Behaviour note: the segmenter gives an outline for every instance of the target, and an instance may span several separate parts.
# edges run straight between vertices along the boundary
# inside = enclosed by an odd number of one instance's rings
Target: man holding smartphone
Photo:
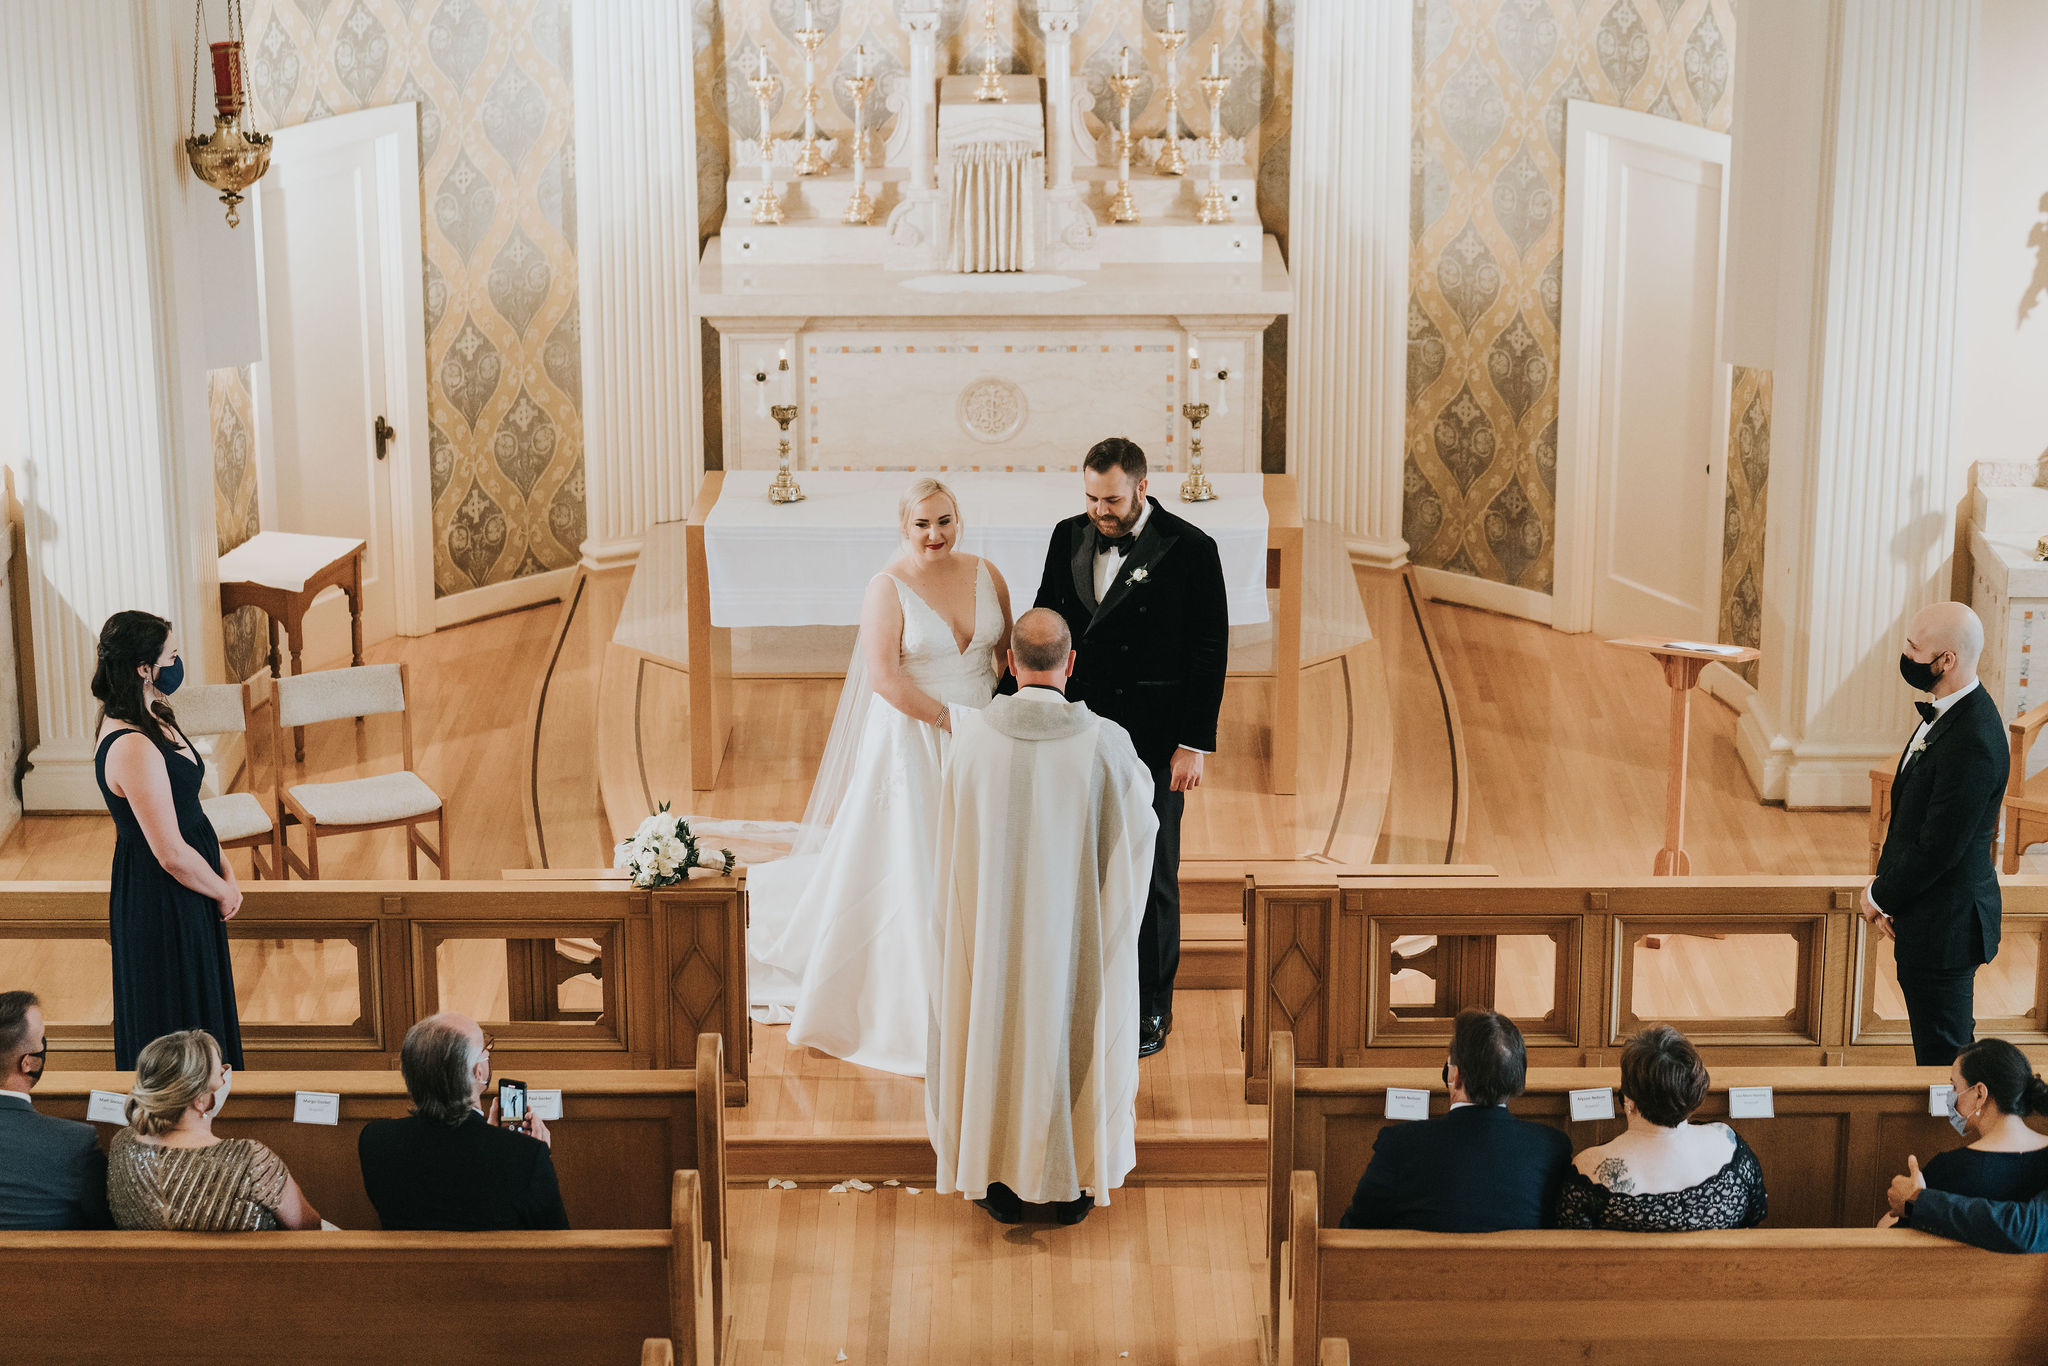
[[[385,1229],[472,1231],[568,1228],[550,1153],[548,1128],[529,1108],[523,1083],[503,1081],[486,1114],[482,1100],[491,1078],[491,1041],[474,1019],[456,1012],[443,1012],[416,1023],[407,1033],[401,1049],[401,1066],[414,1107],[409,1117],[367,1123],[357,1144],[365,1187]]]

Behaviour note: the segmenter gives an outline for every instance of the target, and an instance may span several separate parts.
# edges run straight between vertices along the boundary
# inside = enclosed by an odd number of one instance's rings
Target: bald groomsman
[[[1895,943],[1897,973],[1907,1007],[1917,1064],[1947,1066],[1974,1037],[1974,978],[1977,968],[1993,959],[2000,937],[2000,893],[1992,853],[2009,766],[2005,731],[1998,705],[1975,676],[1984,638],[1982,624],[1967,604],[1943,601],[1923,609],[1909,624],[1898,668],[1907,683],[1932,699],[1914,704],[1921,718],[1894,774],[1889,822],[1875,878],[1863,894],[1862,915]]]

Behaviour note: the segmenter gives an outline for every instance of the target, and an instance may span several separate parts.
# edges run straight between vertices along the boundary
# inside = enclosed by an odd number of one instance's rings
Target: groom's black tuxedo
[[[1140,935],[1140,993],[1143,1014],[1168,1013],[1179,954],[1179,829],[1185,794],[1171,791],[1170,764],[1177,747],[1214,752],[1227,668],[1228,618],[1225,586],[1216,544],[1207,534],[1151,499],[1145,524],[1105,595],[1098,603],[1094,588],[1097,535],[1085,514],[1064,520],[1052,532],[1035,606],[1059,611],[1069,624],[1078,658],[1065,695],[1125,728],[1152,775],[1159,828],[1151,887]]]

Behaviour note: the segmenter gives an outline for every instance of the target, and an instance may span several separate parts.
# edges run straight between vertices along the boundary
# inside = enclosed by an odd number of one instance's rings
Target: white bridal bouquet
[[[630,873],[635,887],[657,888],[684,881],[693,867],[704,867],[730,876],[737,862],[731,850],[722,848],[715,855],[702,852],[686,820],[671,814],[665,801],[655,813],[644,819],[632,837],[616,845],[614,868]]]

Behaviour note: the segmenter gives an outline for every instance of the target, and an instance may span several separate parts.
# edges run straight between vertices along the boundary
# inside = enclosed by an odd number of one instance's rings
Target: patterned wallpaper
[[[1760,619],[1772,419],[1773,376],[1771,371],[1736,365],[1732,381],[1718,637],[1721,641],[1755,647],[1760,645]],[[1758,662],[1752,661],[1741,669],[1752,686],[1757,682]]]
[[[260,531],[256,464],[253,445],[254,410],[249,368],[245,366],[209,371],[209,426],[213,461],[218,552],[224,555]],[[243,681],[259,669],[267,649],[266,617],[253,606],[223,616],[223,645],[229,681]]]
[[[414,101],[420,105],[431,477],[437,597],[574,564],[586,526],[584,480],[568,0],[250,0],[246,7],[254,112],[260,128],[284,127],[364,108]]]
[[[1286,246],[1294,0],[1176,0],[1175,22],[1189,34],[1180,61],[1181,118],[1208,116],[1198,81],[1212,43],[1220,43],[1223,70],[1233,78],[1221,110],[1227,136],[1248,138],[1247,160],[1256,170],[1258,209],[1264,225]],[[771,126],[779,137],[800,128],[803,49],[793,36],[803,22],[804,0],[692,0],[696,21],[696,74],[700,231],[705,238],[717,232],[725,214],[725,186],[736,143],[759,136],[757,104],[747,83],[765,49],[770,70],[784,83],[771,107]],[[866,47],[869,72],[882,78],[867,110],[875,150],[884,146],[896,118],[884,108],[887,77],[908,72],[909,35],[900,22],[905,0],[811,0],[815,22],[826,34],[816,58],[822,93],[817,117],[822,135],[849,143],[854,109],[838,78],[853,74],[856,47]],[[1133,98],[1133,137],[1160,137],[1165,123],[1165,60],[1154,36],[1167,21],[1167,0],[1078,0],[1080,23],[1072,41],[1077,86],[1095,97],[1093,132],[1104,134],[1116,114],[1107,80],[1126,44],[1143,79]],[[1046,56],[1037,0],[996,0],[998,62],[1004,71],[1044,73]],[[936,63],[940,74],[977,72],[984,59],[983,0],[942,0]],[[1285,320],[1268,331],[1266,349],[1264,448],[1269,468],[1280,469],[1285,447]]]
[[[1416,0],[1407,441],[1403,530],[1416,562],[1548,593],[1553,581],[1565,102],[1582,98],[1727,131],[1732,119],[1732,62],[1736,31],[1732,0]]]

